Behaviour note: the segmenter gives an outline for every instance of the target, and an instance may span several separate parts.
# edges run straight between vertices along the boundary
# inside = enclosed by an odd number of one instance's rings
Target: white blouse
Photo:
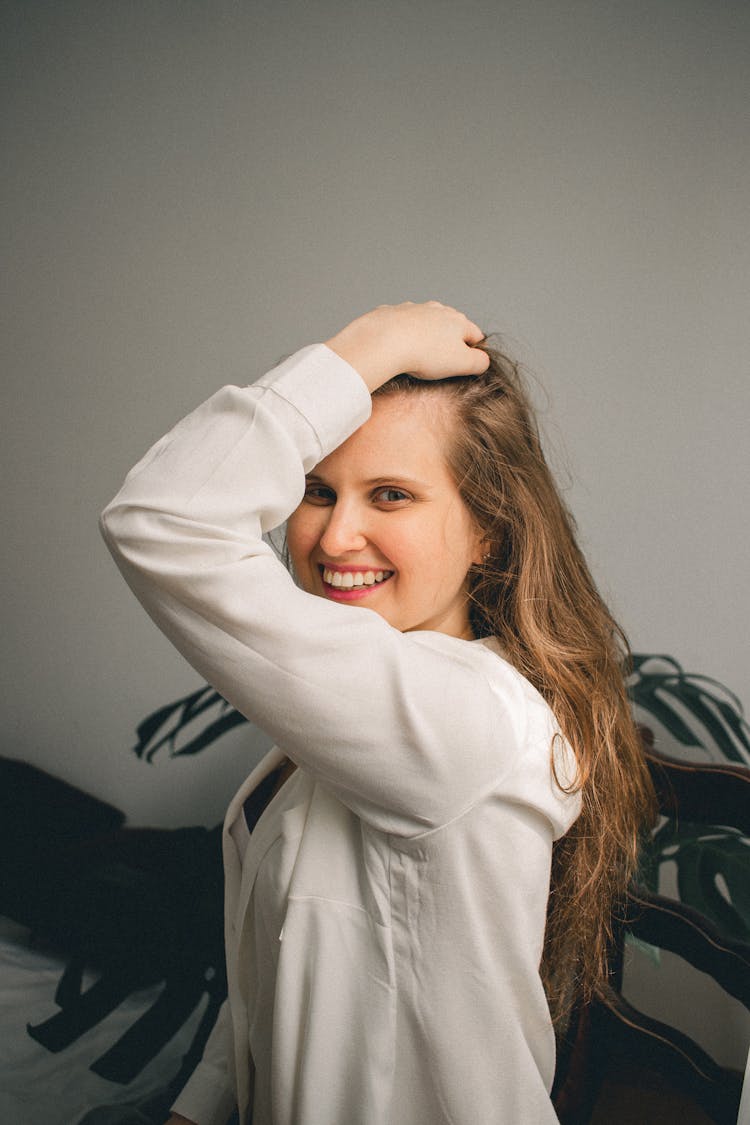
[[[229,1002],[201,1064],[174,1108],[200,1125],[224,1125],[236,1099],[242,1120],[258,1125],[539,1125],[557,1120],[548,1096],[554,1071],[554,1036],[539,976],[553,840],[568,830],[580,810],[580,798],[559,789],[550,770],[555,718],[535,689],[502,658],[495,641],[467,641],[428,631],[401,634],[370,609],[327,601],[300,591],[261,536],[282,523],[302,499],[305,475],[369,416],[371,398],[357,373],[323,344],[303,349],[251,387],[222,389],[161,439],[132,471],[102,517],[102,532],[127,581],[155,621],[202,676],[278,743],[234,797],[225,822],[226,932]],[[298,766],[247,838],[240,823],[244,799],[287,754]],[[573,776],[570,748],[555,740],[558,776]]]

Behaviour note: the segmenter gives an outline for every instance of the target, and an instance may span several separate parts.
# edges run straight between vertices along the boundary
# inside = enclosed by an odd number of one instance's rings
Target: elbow
[[[115,498],[104,508],[99,517],[99,530],[110,552],[117,561],[127,559],[132,553],[132,548],[135,543],[143,541],[143,531],[136,526],[139,521],[138,512],[130,505],[122,503]]]
[[[181,569],[186,562],[189,570],[189,553],[186,549],[189,536],[176,525],[174,519],[165,513],[140,502],[134,503],[125,498],[116,497],[99,515],[99,528],[108,550],[121,570],[133,576],[137,573],[155,579],[158,574],[163,578],[168,572]]]
[[[116,541],[116,537],[113,533],[111,516],[113,505],[111,504],[106,506],[99,515],[98,524],[100,533],[106,544],[111,548],[112,544]]]
[[[122,530],[118,513],[118,505],[113,501],[105,507],[99,516],[98,524],[100,533],[106,544],[113,554],[118,554],[118,544],[122,535]]]

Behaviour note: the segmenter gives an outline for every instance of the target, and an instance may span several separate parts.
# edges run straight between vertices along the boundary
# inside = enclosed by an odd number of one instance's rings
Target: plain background
[[[201,684],[134,603],[98,536],[97,517],[130,466],[175,420],[225,382],[250,383],[284,354],[330,335],[353,316],[378,303],[435,298],[459,306],[488,331],[500,331],[533,372],[548,446],[595,575],[636,650],[671,653],[692,670],[714,675],[749,700],[747,457],[750,244],[747,203],[750,6],[725,2],[420,2],[86,3],[51,3],[2,3],[3,300],[3,754],[29,760],[118,805],[142,825],[213,824],[266,742],[248,728],[194,759],[140,763],[130,752],[135,724],[145,713]]]

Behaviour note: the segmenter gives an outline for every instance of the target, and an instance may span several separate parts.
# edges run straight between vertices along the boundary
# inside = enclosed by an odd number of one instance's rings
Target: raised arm
[[[328,343],[305,348],[249,388],[225,387],[175,427],[138,463],[102,517],[102,532],[125,577],[151,616],[187,659],[234,706],[271,735],[289,756],[326,784],[361,817],[390,832],[412,835],[459,815],[514,767],[524,735],[525,707],[520,681],[511,669],[485,648],[437,633],[400,633],[371,610],[331,602],[300,591],[261,536],[288,518],[303,496],[305,475],[367,419],[371,408],[369,389],[406,368],[427,379],[482,370],[488,358],[469,344],[481,331],[454,310],[432,304],[379,308],[349,325]]]

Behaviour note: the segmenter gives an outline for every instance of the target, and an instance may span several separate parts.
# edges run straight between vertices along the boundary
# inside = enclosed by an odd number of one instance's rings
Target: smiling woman
[[[287,545],[295,573],[306,591],[341,601],[355,601],[374,610],[398,630],[430,629],[457,637],[471,638],[467,576],[471,565],[480,565],[486,547],[447,467],[445,451],[450,420],[429,395],[374,397],[371,418],[308,474],[304,499],[287,521]]]
[[[325,344],[305,348],[249,388],[224,387],[145,455],[102,516],[103,533],[122,572],[153,618],[190,662],[233,706],[268,732],[277,743],[229,805],[224,832],[228,1000],[199,1066],[175,1104],[173,1120],[223,1125],[236,1107],[242,1125],[426,1125],[556,1121],[550,1095],[555,1063],[554,1023],[561,1027],[572,998],[590,993],[602,978],[613,909],[634,866],[639,828],[651,815],[652,792],[621,681],[623,638],[597,594],[541,451],[532,416],[512,363],[489,347],[478,327],[455,309],[431,302],[380,307],[352,322]],[[262,536],[285,522],[297,586]],[[273,794],[258,820],[259,793]]]

